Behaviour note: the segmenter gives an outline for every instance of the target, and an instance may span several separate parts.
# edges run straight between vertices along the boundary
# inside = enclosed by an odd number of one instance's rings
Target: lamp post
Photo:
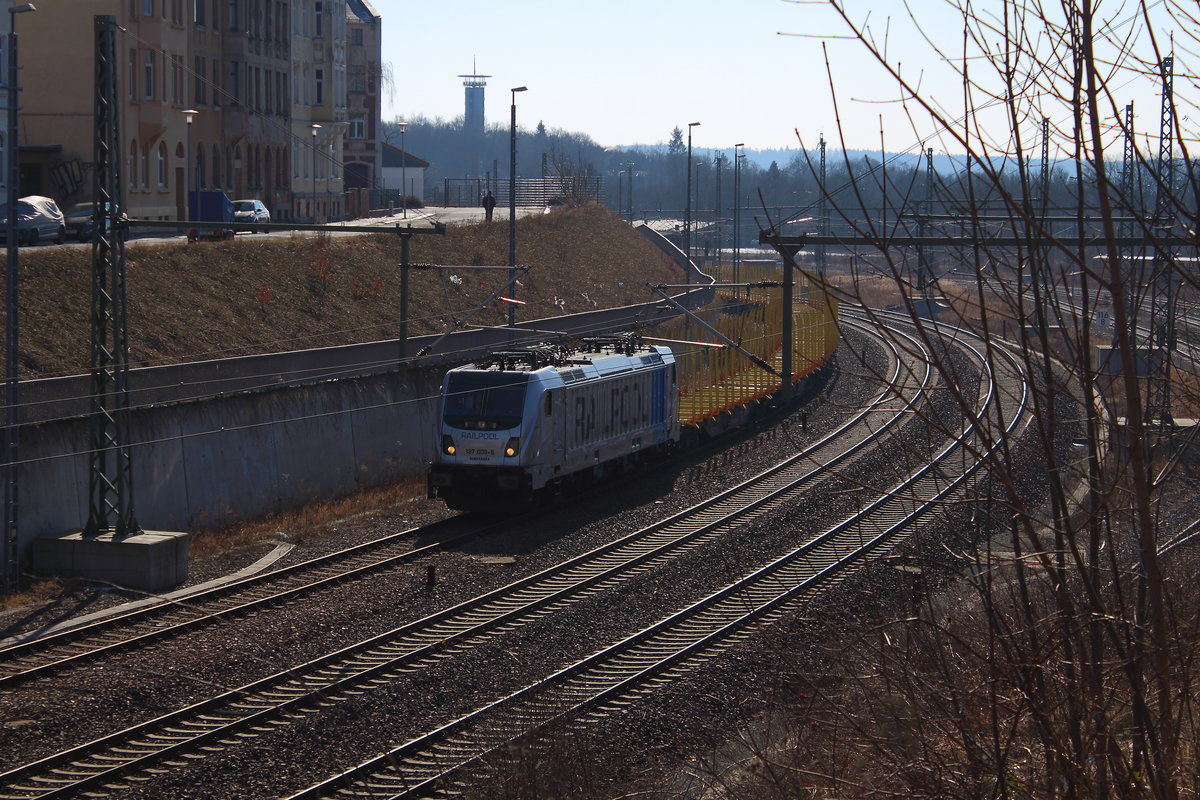
[[[688,123],[687,169],[686,190],[687,194],[685,215],[684,234],[685,255],[690,263],[691,257],[691,224],[692,202],[692,128],[701,124],[699,121]],[[691,283],[691,273],[690,268],[687,272],[687,283]]]
[[[740,283],[740,246],[739,242],[740,230],[740,164],[745,155],[738,153],[739,149],[745,147],[744,143],[738,143],[734,144],[735,154],[734,191],[733,222],[733,283]],[[740,295],[740,287],[734,291]]]
[[[185,116],[186,124],[186,145],[185,166],[185,205],[184,222],[190,221],[190,194],[193,190],[192,181],[194,173],[192,147],[192,127],[195,115],[199,113],[196,109],[187,109],[182,112]]]
[[[403,217],[407,219],[407,192],[406,169],[406,163],[407,159],[405,147],[405,134],[408,123],[403,121],[397,124],[400,130],[401,146],[401,168],[402,174],[401,195],[401,199],[403,210]]]
[[[633,161],[627,161],[628,183],[628,201],[629,223],[632,224],[634,215],[633,208]]]
[[[317,138],[321,125],[316,123],[311,124],[312,148],[312,203],[313,221],[315,225],[318,219],[316,198],[317,194],[316,190],[317,182]]]
[[[516,251],[516,228],[515,219],[516,197],[516,169],[517,147],[516,108],[515,97],[516,93],[527,91],[527,86],[511,88],[510,151],[509,210],[509,252],[508,256],[509,266],[509,299],[515,299]],[[510,328],[515,326],[515,304],[510,303],[508,311],[508,324]]]
[[[19,285],[17,205],[19,172],[18,133],[18,63],[15,21],[17,14],[37,10],[31,2],[10,7],[10,29],[8,34],[7,89],[7,127],[5,135],[5,170],[7,213],[6,226],[6,348],[4,436],[4,467],[5,471],[4,508],[5,513],[3,587],[6,595],[12,592],[17,586],[18,480],[19,368]]]

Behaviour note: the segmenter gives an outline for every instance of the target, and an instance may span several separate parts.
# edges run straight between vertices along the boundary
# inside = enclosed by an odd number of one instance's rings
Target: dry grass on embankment
[[[195,244],[132,242],[127,257],[130,348],[134,366],[191,361],[388,339],[397,336],[400,302],[400,240],[391,234],[320,238],[312,236],[266,237],[242,234],[232,241]],[[682,273],[655,247],[602,206],[586,206],[518,220],[518,264],[534,267],[518,287],[518,318],[528,320],[653,300],[644,283],[681,283]],[[29,248],[21,251],[21,367],[23,379],[87,372],[89,368],[90,248]],[[489,295],[505,279],[504,271],[412,270],[410,335],[439,333]],[[455,266],[506,264],[508,248],[506,223],[480,223],[450,227],[445,236],[421,235],[411,238],[411,263]],[[479,324],[504,324],[508,305],[497,302],[471,320]]]

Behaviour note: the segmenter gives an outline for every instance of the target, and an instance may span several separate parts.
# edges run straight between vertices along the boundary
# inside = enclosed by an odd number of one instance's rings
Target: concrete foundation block
[[[155,593],[184,583],[188,575],[189,551],[188,534],[183,532],[143,531],[137,534],[119,538],[108,532],[89,538],[78,532],[50,538],[34,539],[31,554],[31,570],[36,575],[84,578]]]

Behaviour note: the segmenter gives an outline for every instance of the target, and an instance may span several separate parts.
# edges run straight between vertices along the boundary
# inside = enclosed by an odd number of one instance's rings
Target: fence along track
[[[752,628],[776,619],[802,601],[802,594],[840,579],[871,552],[894,542],[940,503],[965,489],[987,455],[968,465],[955,457],[979,443],[973,421],[926,465],[859,512],[771,564],[665,620],[550,677],[325,782],[293,795],[291,800],[457,795],[462,786],[452,783],[452,774],[479,763],[489,752],[570,715],[585,712],[589,719],[601,718],[612,708],[630,704],[638,695],[701,664],[753,634]],[[997,404],[1017,397],[1007,416],[1006,434],[1016,429],[1026,414],[1026,387],[1015,361],[1005,356],[1011,371],[1000,388],[990,381],[977,415],[982,419]],[[984,356],[972,347],[973,354],[982,364]]]
[[[796,493],[810,491],[816,483],[872,444],[872,438],[913,417],[907,413],[922,397],[931,373],[926,369],[920,381],[909,381],[913,369],[894,356],[891,369],[893,382],[907,387],[907,397],[899,398],[890,385],[853,420],[815,444],[813,448],[706,502],[613,543],[451,609],[325,657],[162,717],[0,775],[0,798],[62,797],[101,787],[160,762],[209,747],[233,746],[243,730],[262,732],[285,722],[288,713],[337,701],[341,693],[361,690],[374,681],[386,681],[391,673],[452,655],[478,643],[498,628],[507,631],[554,608],[577,601],[651,568],[655,563],[704,543],[731,525],[740,525]]]

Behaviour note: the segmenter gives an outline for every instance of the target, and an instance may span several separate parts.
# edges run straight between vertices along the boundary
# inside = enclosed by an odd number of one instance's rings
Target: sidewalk
[[[428,206],[420,209],[409,209],[406,216],[401,210],[389,215],[352,220],[347,220],[344,224],[369,226],[392,227],[398,224],[403,225],[410,223],[414,225],[441,223],[448,225],[482,222],[486,216],[483,207],[446,207]],[[540,207],[520,207],[516,209],[517,217],[539,216],[548,212],[548,208]],[[494,211],[493,222],[508,222],[508,208],[497,206]]]

